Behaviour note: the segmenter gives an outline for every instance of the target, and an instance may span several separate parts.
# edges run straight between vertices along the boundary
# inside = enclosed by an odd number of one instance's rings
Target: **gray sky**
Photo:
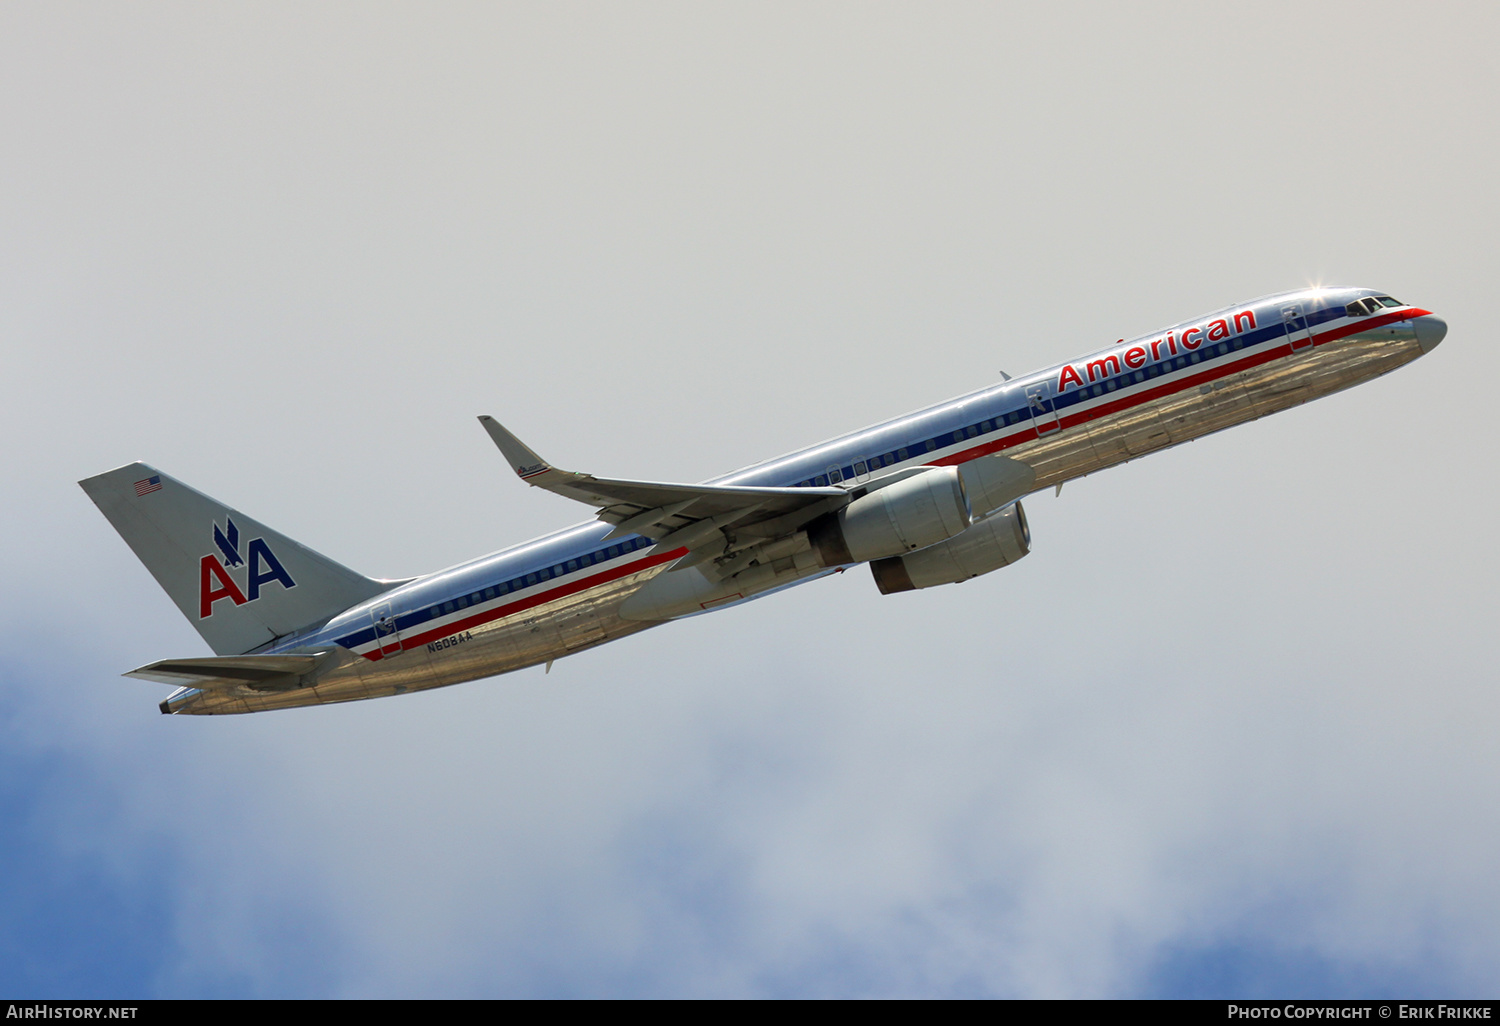
[[[1496,405],[1483,391],[1500,373],[1486,329],[1497,259],[1495,8],[1484,4],[1023,5],[83,5],[0,6],[0,424],[9,443],[0,590],[0,979],[7,994],[288,995],[1491,994],[1500,962],[1500,763],[1495,744]],[[116,674],[203,645],[73,482],[141,458],[376,577],[423,573],[584,518],[583,508],[516,483],[472,417],[491,412],[559,465],[615,475],[694,481],[1232,302],[1316,282],[1378,287],[1447,317],[1450,336],[1429,358],[1359,389],[1034,497],[1032,557],[979,582],[885,598],[863,570],[514,675],[422,695],[319,710],[208,720],[160,717],[161,689]]]

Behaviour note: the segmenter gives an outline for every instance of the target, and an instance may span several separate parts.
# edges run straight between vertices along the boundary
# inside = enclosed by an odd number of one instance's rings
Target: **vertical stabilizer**
[[[217,655],[243,654],[300,628],[315,624],[386,589],[390,585],[365,577],[309,549],[143,463],[136,463],[78,482]]]

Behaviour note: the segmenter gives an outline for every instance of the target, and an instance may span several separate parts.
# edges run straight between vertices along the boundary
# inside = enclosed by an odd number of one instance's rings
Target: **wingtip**
[[[499,422],[489,415],[479,415],[479,421],[518,476],[527,479],[550,469],[550,465],[509,431]]]

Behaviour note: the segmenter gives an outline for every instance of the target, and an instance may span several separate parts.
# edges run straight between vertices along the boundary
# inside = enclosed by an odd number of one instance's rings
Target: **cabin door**
[[[1045,381],[1027,388],[1026,393],[1030,412],[1039,438],[1043,437],[1058,430],[1060,426],[1053,402],[1050,381]]]
[[[402,649],[400,634],[393,612],[391,603],[387,602],[372,608],[370,614],[380,655],[384,657],[399,653]]]
[[[1312,342],[1309,325],[1301,303],[1282,307],[1281,312],[1287,336],[1289,337],[1292,352],[1299,352],[1311,346]]]

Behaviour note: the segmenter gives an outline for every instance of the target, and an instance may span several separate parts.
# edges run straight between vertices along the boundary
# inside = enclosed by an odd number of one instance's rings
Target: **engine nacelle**
[[[951,583],[959,583],[1011,564],[1028,554],[1030,546],[1029,527],[1020,501],[1004,510],[974,524],[958,536],[907,555],[880,559],[871,563],[872,573],[881,592],[887,594]]]
[[[997,454],[978,458],[959,467],[972,511],[980,517],[1009,505],[1033,490],[1036,477],[1034,470],[1027,464],[1006,456]]]
[[[955,467],[932,467],[866,493],[839,511],[811,525],[807,535],[822,566],[836,566],[879,559],[919,550],[960,534],[970,525],[971,515],[962,477]]]

